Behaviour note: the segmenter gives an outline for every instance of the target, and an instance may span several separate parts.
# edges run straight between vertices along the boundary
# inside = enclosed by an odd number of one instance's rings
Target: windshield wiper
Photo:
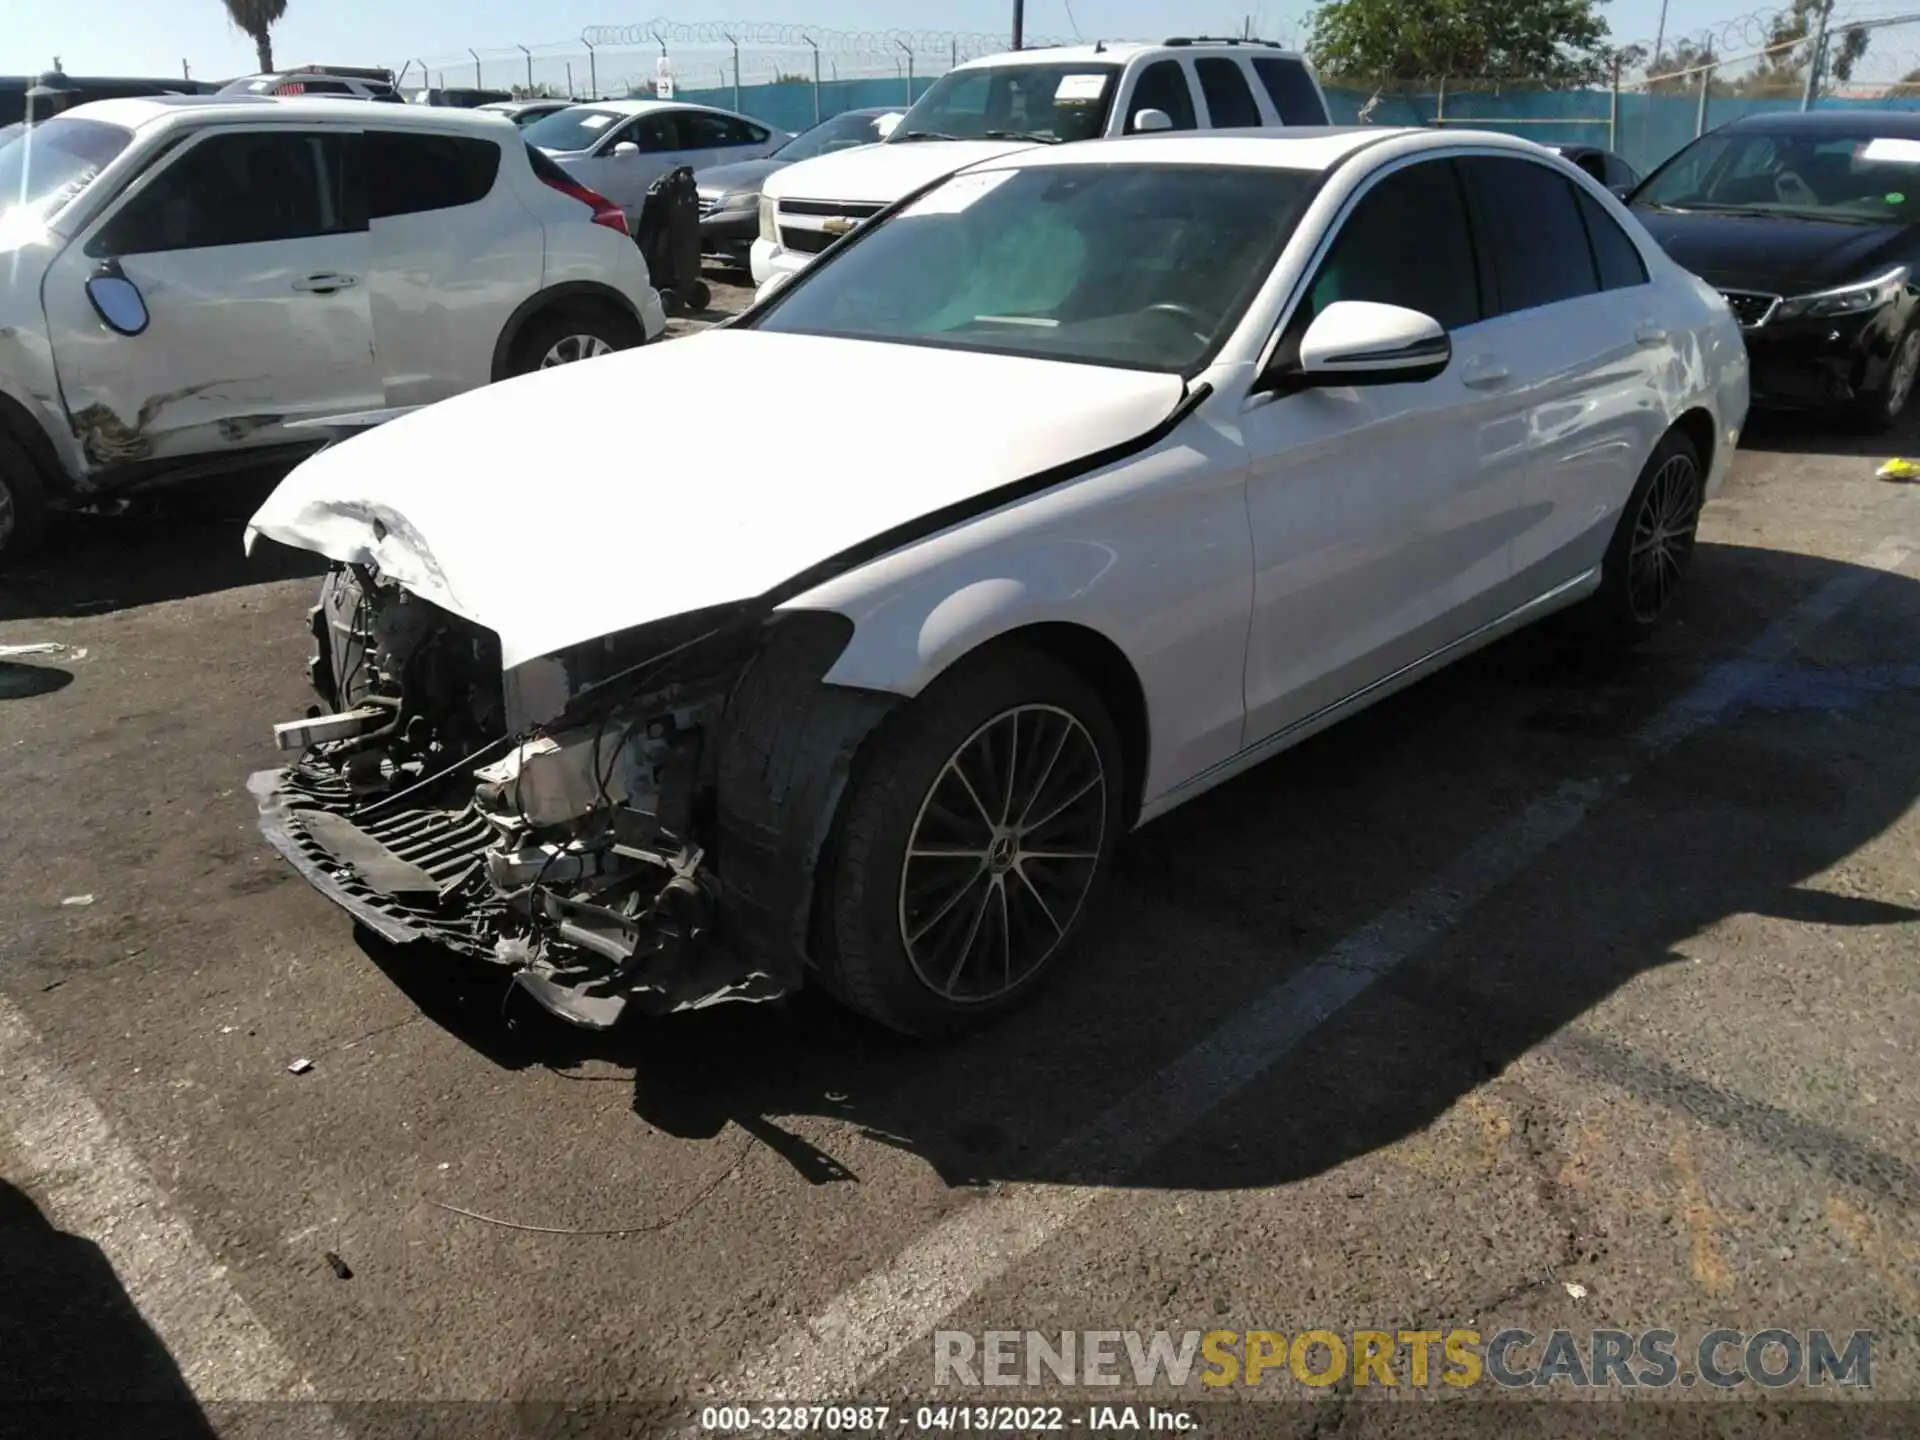
[[[927,140],[953,141],[962,138],[957,136],[941,132],[916,129],[889,137],[894,144],[906,141]]]
[[[1017,140],[1049,144],[1061,143],[1059,136],[1041,134],[1027,131],[994,129],[983,132],[983,138]]]

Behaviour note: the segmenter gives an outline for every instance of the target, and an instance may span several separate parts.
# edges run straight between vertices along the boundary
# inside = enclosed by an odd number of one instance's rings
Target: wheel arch
[[[1712,473],[1718,439],[1718,426],[1712,414],[1703,406],[1695,405],[1677,416],[1668,429],[1683,434],[1694,447],[1703,477]]]
[[[617,289],[601,282],[581,280],[564,282],[539,291],[516,307],[501,330],[493,352],[490,374],[494,382],[505,378],[515,344],[528,325],[549,314],[572,309],[610,309],[632,322],[644,337],[645,321],[628,298]]]
[[[73,480],[62,460],[54,440],[26,406],[0,388],[0,430],[22,447],[38,471],[41,482],[50,495],[68,494],[75,488]]]

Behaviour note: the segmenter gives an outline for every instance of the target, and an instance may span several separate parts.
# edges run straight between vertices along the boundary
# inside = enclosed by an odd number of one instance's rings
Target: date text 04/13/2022
[[[1084,1406],[947,1404],[900,1407],[881,1405],[722,1405],[702,1408],[700,1430],[719,1434],[818,1433],[844,1435],[907,1433],[1031,1433],[1076,1431],[1092,1434],[1140,1432],[1192,1433],[1198,1423],[1189,1411],[1149,1405],[1105,1404]]]

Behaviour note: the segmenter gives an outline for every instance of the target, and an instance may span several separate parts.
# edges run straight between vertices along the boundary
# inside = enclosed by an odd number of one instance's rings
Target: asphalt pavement
[[[1112,897],[1077,964],[1006,1023],[946,1047],[900,1042],[812,997],[643,1025],[610,1039],[560,1028],[443,956],[382,946],[299,880],[258,837],[244,778],[274,760],[269,726],[302,713],[316,567],[292,552],[242,556],[245,486],[129,516],[63,518],[38,561],[0,584],[0,643],[61,646],[0,669],[0,1432],[36,1413],[55,1434],[653,1433],[710,1405],[864,1400],[891,1408],[879,1431],[1051,1428],[1045,1412],[961,1420],[925,1404],[1061,1404],[1068,1428],[1102,1429],[1090,1403],[1154,1403],[1214,1434],[1650,1433],[1804,1397],[1828,1433],[1920,1433],[1920,816],[1920,490],[1873,477],[1890,449],[1814,423],[1763,421],[1748,435],[1727,492],[1706,511],[1691,584],[1669,628],[1641,652],[1606,666],[1522,634],[1207,795],[1126,840]],[[1282,1361],[1261,1389],[935,1385],[936,1332],[1045,1331],[1246,1332],[1674,1331],[1681,1353],[1713,1329],[1871,1335],[1870,1385],[1639,1387],[1631,1422],[1577,1404],[1568,1385],[1309,1384]],[[29,1402],[133,1402],[160,1408],[30,1411]]]

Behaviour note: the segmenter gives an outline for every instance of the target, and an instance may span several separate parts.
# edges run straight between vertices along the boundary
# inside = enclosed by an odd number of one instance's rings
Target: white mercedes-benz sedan
[[[1607,642],[1637,641],[1667,614],[1689,569],[1700,509],[1725,478],[1749,403],[1742,335],[1719,294],[1675,266],[1603,186],[1543,147],[1494,134],[1366,129],[1142,136],[1011,154],[926,185],[733,322],[689,339],[507,381],[366,429],[304,461],[257,512],[249,531],[335,561],[312,617],[319,707],[276,728],[287,764],[253,777],[265,835],[315,885],[381,936],[444,944],[581,1026],[782,994],[810,981],[889,1027],[933,1035],[1003,1010],[1035,989],[1091,924],[1121,835],[1498,637],[1556,612]]]

